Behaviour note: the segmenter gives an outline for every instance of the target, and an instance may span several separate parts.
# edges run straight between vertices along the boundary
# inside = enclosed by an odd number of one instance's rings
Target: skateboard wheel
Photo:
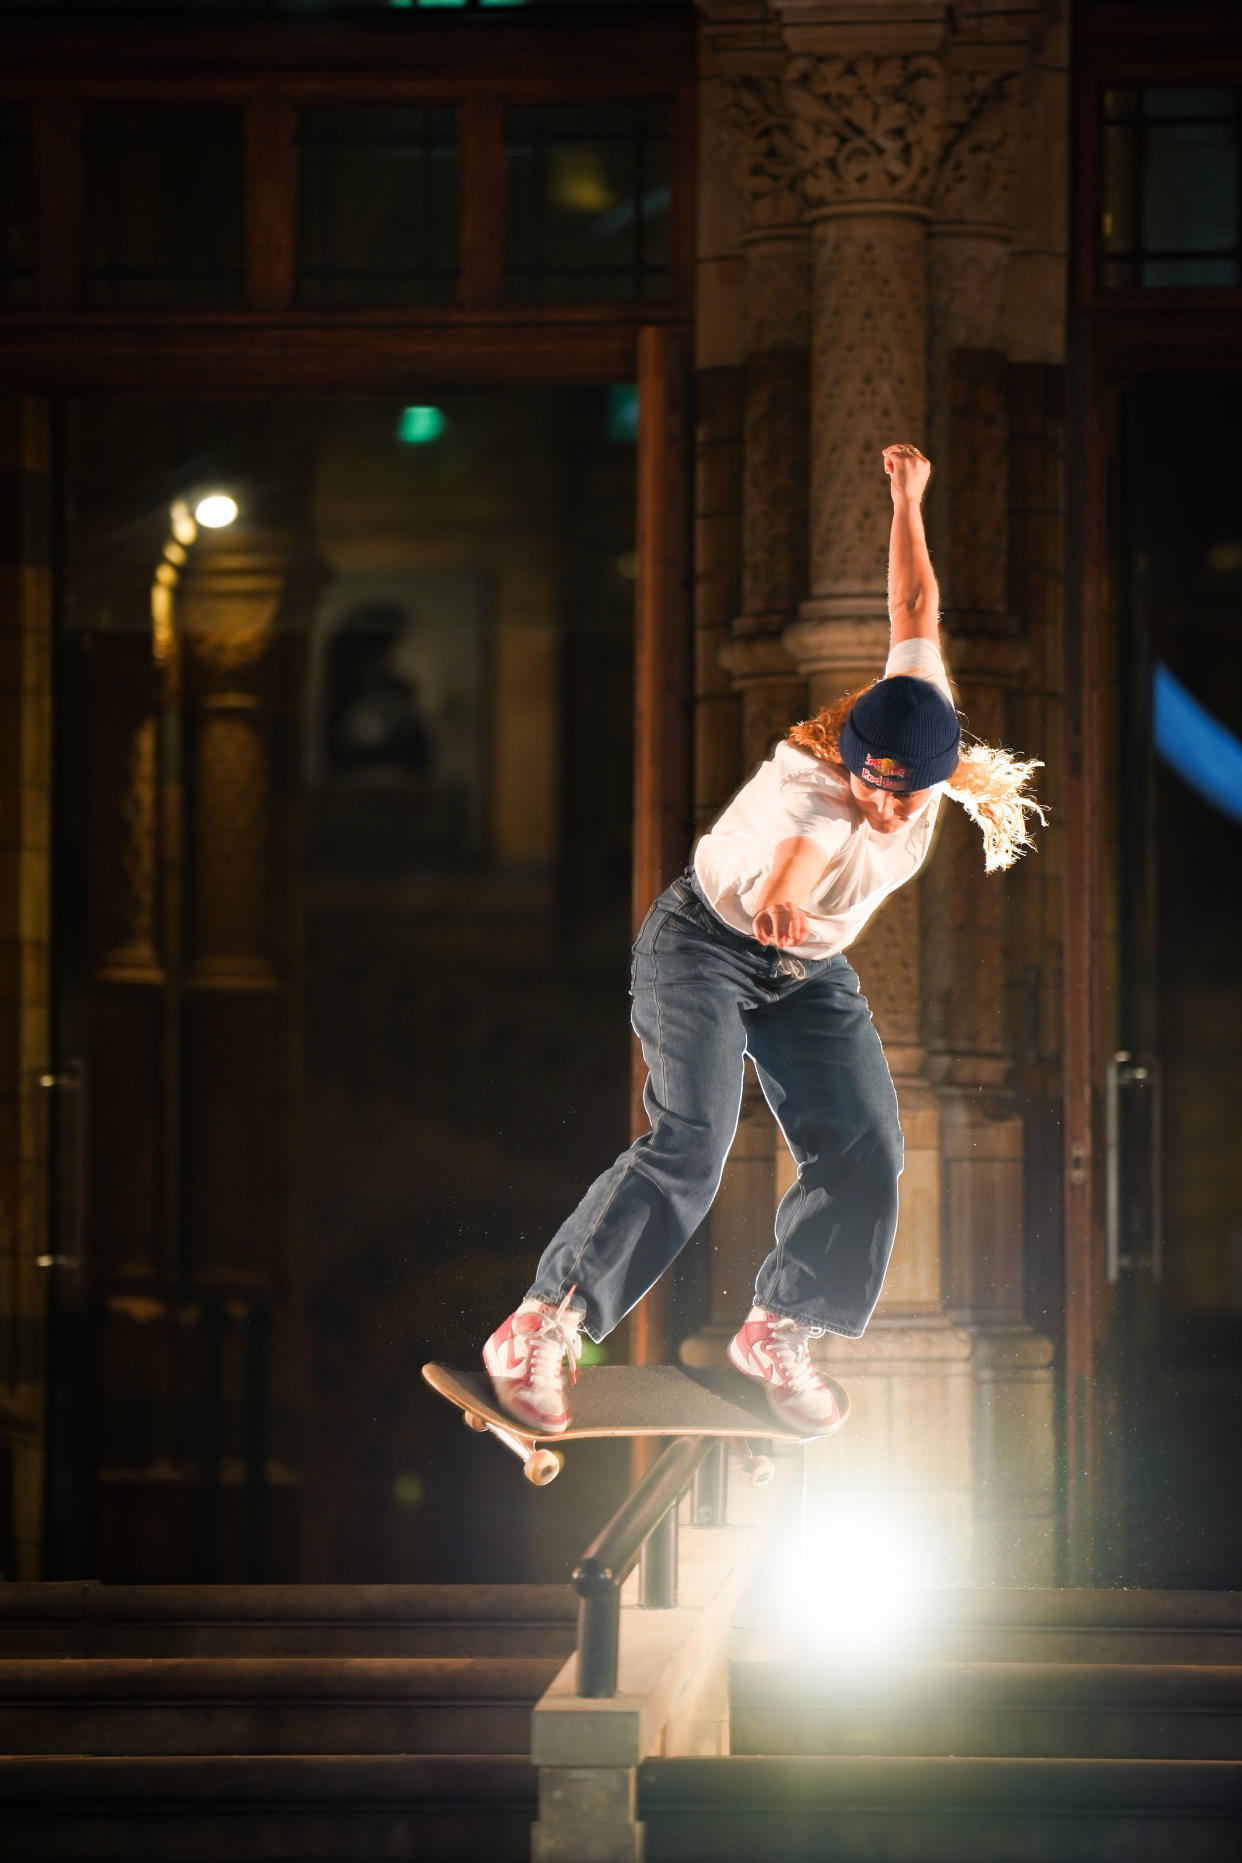
[[[773,1479],[776,1471],[774,1462],[768,1456],[759,1456],[752,1459],[747,1466],[751,1485],[757,1488],[767,1486]]]
[[[563,1466],[563,1458],[556,1451],[541,1449],[534,1452],[524,1463],[524,1472],[526,1479],[536,1485],[546,1485],[557,1477]]]
[[[463,1421],[467,1428],[475,1432],[485,1432],[488,1426],[484,1418],[476,1413],[465,1411],[463,1415]]]

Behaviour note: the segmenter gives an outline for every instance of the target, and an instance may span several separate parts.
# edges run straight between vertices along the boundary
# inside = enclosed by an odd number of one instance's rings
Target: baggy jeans
[[[844,955],[802,960],[726,927],[706,903],[689,871],[665,890],[646,915],[633,949],[632,1020],[649,1071],[643,1099],[650,1126],[594,1183],[546,1247],[529,1293],[542,1301],[559,1303],[572,1287],[589,1337],[602,1340],[672,1263],[710,1209],[737,1126],[747,1054],[797,1166],[797,1180],[781,1201],[775,1218],[775,1245],[757,1272],[754,1300],[767,1310],[848,1338],[861,1335],[879,1296],[895,1236],[903,1144],[891,1075],[856,974]]]

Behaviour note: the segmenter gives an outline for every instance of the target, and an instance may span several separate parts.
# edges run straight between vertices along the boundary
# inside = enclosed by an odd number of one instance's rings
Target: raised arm
[[[939,592],[928,551],[920,505],[932,472],[930,461],[913,445],[901,444],[884,448],[883,458],[892,491],[893,513],[889,555],[888,596],[892,647],[908,639],[924,638],[939,646]]]

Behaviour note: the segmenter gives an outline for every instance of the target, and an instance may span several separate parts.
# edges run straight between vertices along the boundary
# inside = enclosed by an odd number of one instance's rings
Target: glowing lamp
[[[416,445],[432,443],[444,433],[447,423],[443,410],[429,406],[410,406],[403,409],[398,428],[397,438],[402,444]]]
[[[202,498],[196,505],[194,515],[199,524],[209,529],[224,528],[234,522],[238,515],[238,505],[231,496],[221,493],[212,493]]]

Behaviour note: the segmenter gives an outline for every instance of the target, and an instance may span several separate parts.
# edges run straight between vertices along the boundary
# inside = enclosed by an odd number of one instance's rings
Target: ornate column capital
[[[1024,70],[984,68],[963,59],[949,58],[946,74],[943,154],[932,197],[932,217],[937,224],[991,231],[1007,240],[1011,232],[1016,189],[1022,105],[1026,87]]]
[[[798,157],[780,75],[756,73],[726,74],[721,80],[720,99],[721,148],[743,204],[747,240],[796,228],[801,217],[798,177]]]
[[[904,52],[796,53],[785,66],[784,83],[800,165],[803,199],[813,220],[859,212],[875,215],[889,210],[927,216],[938,167],[942,133],[944,78],[942,58],[931,50]]]

